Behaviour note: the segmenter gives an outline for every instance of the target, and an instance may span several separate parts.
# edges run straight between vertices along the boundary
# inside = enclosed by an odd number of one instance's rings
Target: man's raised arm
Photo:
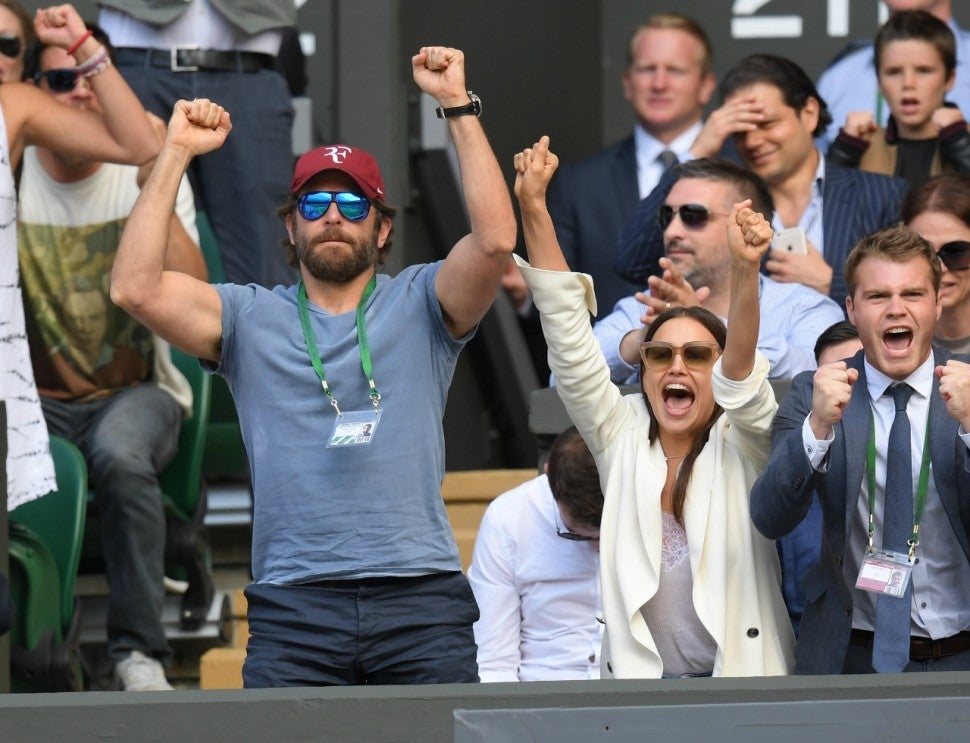
[[[500,168],[477,115],[447,116],[448,125],[457,153],[463,190],[472,232],[459,241],[449,253],[436,278],[436,292],[451,335],[456,338],[464,335],[479,322],[491,305],[508,260],[515,247],[516,227],[510,196]],[[436,99],[443,109],[462,107],[470,102],[465,80],[464,55],[460,50],[444,47],[423,47],[412,59],[414,80],[422,90]]]
[[[222,107],[203,98],[192,102],[179,101],[175,106],[163,147],[126,224],[112,271],[111,296],[113,301],[154,332],[185,352],[211,360],[218,360],[222,330],[220,297],[210,284],[179,272],[165,270],[170,224],[180,181],[193,157],[219,148],[231,129],[229,115]]]

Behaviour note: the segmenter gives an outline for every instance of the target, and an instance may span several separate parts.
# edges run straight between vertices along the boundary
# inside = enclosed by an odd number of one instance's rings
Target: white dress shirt
[[[599,581],[599,554],[595,543],[565,540],[557,535],[558,509],[545,474],[499,496],[487,509],[479,529],[468,576],[482,615],[474,626],[481,682],[592,679],[600,677],[599,658],[603,630]]]

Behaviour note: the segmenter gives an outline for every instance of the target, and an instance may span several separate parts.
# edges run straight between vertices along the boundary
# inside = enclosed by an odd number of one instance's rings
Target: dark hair
[[[887,44],[898,41],[913,40],[925,41],[934,47],[942,61],[948,78],[956,68],[957,58],[956,41],[953,33],[947,24],[930,13],[922,10],[894,12],[878,30],[874,42],[874,51],[877,75],[882,61],[882,54]]]
[[[908,192],[903,202],[901,210],[902,221],[907,224],[924,212],[940,212],[949,214],[959,219],[970,228],[970,176],[954,174],[945,174],[931,178]]]
[[[379,230],[385,218],[392,220],[396,213],[396,208],[386,205],[382,200],[370,199],[371,204],[376,212],[375,231]],[[297,201],[301,194],[290,194],[285,204],[277,209],[277,216],[285,222],[285,219],[296,211]],[[288,265],[293,268],[299,268],[299,261],[297,257],[295,247],[286,236],[281,242]],[[392,244],[393,225],[387,237],[383,246],[378,249],[378,264],[383,266],[390,251]]]
[[[719,87],[719,95],[722,103],[738,90],[759,83],[769,84],[779,89],[786,105],[799,113],[810,98],[816,99],[819,107],[818,122],[812,134],[817,137],[824,133],[832,120],[827,104],[821,97],[811,79],[800,66],[788,59],[780,56],[768,54],[753,54],[742,59],[727,72]]]
[[[675,165],[672,172],[678,179],[688,178],[729,183],[740,198],[752,200],[752,209],[762,214],[769,223],[775,214],[773,199],[764,180],[751,171],[723,158],[699,158]]]
[[[907,226],[901,225],[883,229],[865,236],[855,245],[845,261],[845,280],[849,296],[854,297],[856,286],[856,275],[860,264],[866,257],[875,257],[901,263],[916,258],[924,258],[930,266],[934,290],[938,292],[941,280],[942,270],[936,252],[930,243]]]
[[[860,338],[857,328],[849,320],[841,320],[831,325],[820,334],[817,339],[814,348],[814,356],[817,364],[824,351],[831,347],[847,341]]]
[[[603,495],[596,465],[590,450],[574,425],[559,434],[552,443],[549,454],[547,474],[549,485],[555,500],[575,521],[588,526],[598,528],[602,517],[603,503]]]
[[[41,60],[43,52],[55,45],[42,43],[39,39],[35,39],[28,47],[24,56],[24,81],[32,81],[41,70]],[[92,33],[93,38],[103,45],[111,61],[115,63],[115,51],[106,32],[96,23],[85,22],[87,27]],[[4,0],[0,0],[1,5]]]
[[[695,38],[700,44],[703,50],[703,57],[701,61],[702,73],[706,75],[712,71],[713,65],[713,47],[708,36],[700,25],[692,19],[679,13],[667,12],[651,16],[646,22],[635,29],[630,38],[627,49],[627,68],[633,64],[633,46],[640,33],[648,29],[657,30],[679,30]]]
[[[723,414],[723,409],[715,402],[712,413],[701,434],[697,436],[679,468],[673,490],[673,514],[679,523],[683,526],[683,510],[693,465],[708,440],[710,432],[717,420]],[[646,330],[644,341],[651,340],[663,324],[670,320],[681,317],[691,319],[702,325],[713,337],[723,352],[726,340],[726,328],[723,322],[710,311],[699,306],[684,307],[676,306],[661,313]],[[648,398],[644,392],[643,398],[650,415],[649,440],[652,444],[658,438],[660,429]],[[640,368],[641,388],[645,377],[645,370],[641,360]]]

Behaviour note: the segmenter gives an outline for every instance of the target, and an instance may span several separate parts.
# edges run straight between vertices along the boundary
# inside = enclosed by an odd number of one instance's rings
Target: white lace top
[[[661,568],[658,591],[640,610],[661,655],[664,674],[675,675],[711,673],[714,667],[716,643],[701,622],[694,608],[692,598],[693,581],[688,554],[687,534],[671,513],[662,513],[662,537]]]

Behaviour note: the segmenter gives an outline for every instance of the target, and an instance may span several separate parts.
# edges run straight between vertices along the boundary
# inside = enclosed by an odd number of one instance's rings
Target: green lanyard
[[[931,455],[930,450],[930,423],[928,415],[927,420],[919,475],[914,506],[914,522],[911,537],[906,541],[909,547],[908,556],[911,563],[914,558],[916,548],[919,543],[918,532],[925,507]],[[874,550],[874,516],[876,485],[875,476],[875,464],[876,454],[874,417],[870,405],[870,427],[867,451],[867,472],[869,511],[867,554],[872,554]]]
[[[885,100],[881,92],[877,91],[876,98],[876,102],[875,121],[876,125],[882,127],[882,123],[883,109],[885,104]]]
[[[370,388],[370,396],[375,412],[378,408],[381,396],[376,387],[373,375],[373,370],[365,323],[365,305],[376,286],[376,275],[373,275],[367,284],[356,309],[355,325],[362,369]],[[305,286],[301,279],[298,291],[298,308],[307,352],[314,370],[320,380],[322,388],[339,417],[343,415],[327,382],[319,350],[309,316],[307,296]]]

